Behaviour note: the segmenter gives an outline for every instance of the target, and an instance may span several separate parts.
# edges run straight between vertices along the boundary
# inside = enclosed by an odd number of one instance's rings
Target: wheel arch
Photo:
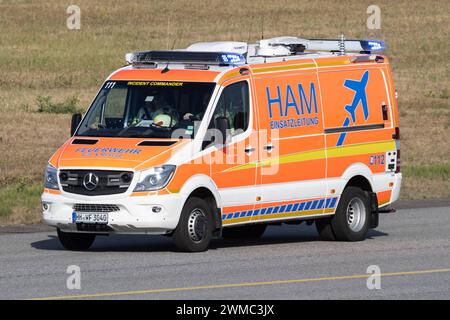
[[[371,185],[368,179],[362,175],[355,175],[357,176],[353,176],[347,183],[344,188],[344,189],[350,186],[362,188],[361,189],[368,192],[372,192],[373,190]]]
[[[202,175],[194,175],[188,179],[180,191],[180,192],[184,194],[186,199],[185,202],[192,197],[197,197],[205,200],[210,208],[213,215],[213,221],[214,229],[221,229],[222,224],[221,215],[221,211],[220,209],[222,204],[220,196],[217,190],[216,186],[213,182],[208,176]]]
[[[372,179],[373,174],[372,171],[365,164],[361,163],[357,163],[352,165],[346,170],[342,176],[342,180],[346,181],[343,191],[347,186],[352,186],[359,187],[365,191],[372,192],[374,191],[373,178]]]

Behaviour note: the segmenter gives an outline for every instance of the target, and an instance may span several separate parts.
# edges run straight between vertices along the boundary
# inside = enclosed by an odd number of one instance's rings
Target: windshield
[[[214,83],[200,83],[169,81],[107,81],[102,88],[82,122],[76,134],[78,136],[115,137],[172,138],[174,133],[177,138],[193,138],[197,127],[204,115],[215,85]]]

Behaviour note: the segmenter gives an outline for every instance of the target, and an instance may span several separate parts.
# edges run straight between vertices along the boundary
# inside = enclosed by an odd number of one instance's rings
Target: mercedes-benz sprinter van
[[[359,241],[364,239],[369,229],[377,227],[379,210],[398,200],[401,182],[398,109],[391,71],[386,57],[379,54],[385,45],[382,41],[364,40],[310,40],[291,37],[279,37],[250,44],[239,42],[222,42],[196,43],[183,50],[138,52],[125,55],[128,65],[112,73],[106,80],[84,116],[77,114],[72,117],[72,137],[51,156],[45,172],[45,184],[42,198],[44,222],[57,228],[59,238],[65,249],[86,250],[92,245],[96,236],[117,233],[162,234],[171,236],[179,249],[186,251],[202,251],[207,249],[212,237],[239,239],[257,239],[269,224],[314,222],[321,237],[327,240]]]

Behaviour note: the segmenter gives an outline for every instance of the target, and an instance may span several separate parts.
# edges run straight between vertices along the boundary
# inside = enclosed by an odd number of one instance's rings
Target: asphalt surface
[[[381,215],[379,228],[371,231],[366,241],[353,243],[320,241],[314,226],[300,225],[270,226],[259,242],[233,242],[222,240],[214,240],[209,251],[201,253],[178,253],[170,238],[159,236],[120,236],[98,237],[89,252],[66,252],[60,245],[55,232],[45,229],[24,233],[6,232],[0,233],[0,299],[66,298],[117,299],[363,299],[450,299],[450,206],[416,209],[402,209],[393,214]],[[67,290],[66,281],[69,276],[66,272],[69,265],[78,265],[81,271],[81,289]],[[367,268],[371,265],[377,265],[382,273],[380,289],[368,290],[367,285]]]

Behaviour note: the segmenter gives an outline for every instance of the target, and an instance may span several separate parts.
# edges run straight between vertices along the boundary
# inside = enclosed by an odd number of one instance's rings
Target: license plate
[[[108,222],[108,214],[106,213],[81,213],[73,212],[72,217],[73,223],[78,223],[99,224],[107,224]]]

